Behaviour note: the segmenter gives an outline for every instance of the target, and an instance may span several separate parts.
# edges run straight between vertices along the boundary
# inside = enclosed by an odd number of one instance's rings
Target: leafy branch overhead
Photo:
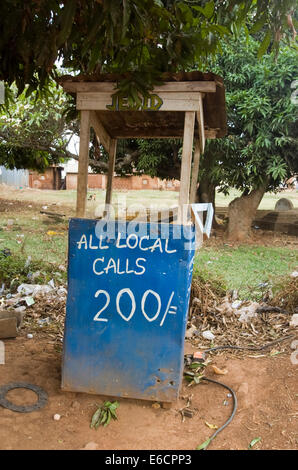
[[[291,84],[298,75],[297,56],[295,49],[285,46],[281,48],[277,62],[271,55],[265,55],[262,61],[256,61],[255,54],[258,47],[257,41],[252,38],[247,42],[243,38],[237,41],[232,41],[224,46],[224,50],[214,63],[214,71],[221,74],[224,79],[227,91],[226,95],[228,122],[228,136],[222,139],[217,139],[209,142],[203,159],[202,172],[208,158],[212,158],[216,162],[211,169],[209,166],[201,177],[205,177],[206,173],[223,192],[227,192],[231,186],[247,193],[265,183],[267,190],[275,190],[286,179],[298,172],[297,150],[298,146],[298,108],[291,100],[292,89]]]
[[[29,84],[29,91],[45,85],[50,77],[56,77],[56,63],[81,74],[120,73],[124,75],[120,85],[120,90],[130,97],[137,90],[142,93],[160,81],[161,73],[184,70],[208,63],[209,58],[221,50],[222,41],[232,34],[237,35],[244,25],[247,32],[260,33],[260,42],[259,55],[264,54],[273,40],[276,48],[280,39],[295,36],[295,22],[293,18],[294,0],[237,0],[215,1],[146,0],[64,0],[29,0],[25,2],[21,0],[1,0],[0,78],[9,84],[16,83],[20,92]]]
[[[27,96],[27,87],[18,97],[16,88],[13,84],[6,92],[7,105],[0,107],[0,165],[4,165],[8,168],[25,168],[43,170],[50,164],[57,164],[68,158],[75,157],[67,148],[68,143],[74,133],[78,132],[78,124],[76,120],[67,120],[65,114],[69,106],[68,97],[52,82],[48,87],[46,94],[41,94],[36,91]]]

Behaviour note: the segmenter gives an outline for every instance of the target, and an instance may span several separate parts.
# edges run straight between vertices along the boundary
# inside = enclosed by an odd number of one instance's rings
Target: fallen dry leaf
[[[212,365],[213,370],[215,374],[220,375],[225,375],[229,372],[225,369],[223,370],[214,365]]]
[[[152,406],[152,408],[157,409],[159,409],[161,407],[159,403],[153,403]]]
[[[205,420],[205,424],[211,429],[218,429],[218,426],[214,424],[211,424],[206,421]]]

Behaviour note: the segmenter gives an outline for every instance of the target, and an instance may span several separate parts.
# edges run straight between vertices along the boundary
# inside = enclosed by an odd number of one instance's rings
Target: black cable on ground
[[[229,418],[221,427],[216,430],[212,436],[208,439],[207,443],[202,450],[206,450],[210,443],[218,434],[220,432],[231,422],[235,415],[237,408],[237,398],[235,393],[234,390],[225,384],[222,383],[205,377],[201,377],[203,378],[201,379],[215,384],[220,385],[228,390],[231,394],[233,398],[233,408],[232,413]]]
[[[266,345],[260,347],[240,346],[226,345],[214,347],[207,349],[206,349],[201,352],[205,353],[218,350],[226,349],[245,350],[256,351],[260,351],[265,349],[278,343],[295,337],[295,335],[290,335],[283,338],[278,339],[266,344]]]
[[[201,377],[201,380],[205,380],[205,381],[219,385],[227,389],[231,394],[233,398],[233,408],[232,413],[226,422],[218,429],[214,433],[204,444],[204,447],[202,447],[202,450],[206,450],[210,443],[218,434],[220,432],[231,422],[234,417],[237,410],[237,398],[234,390],[227,385],[209,378],[205,377]],[[256,351],[260,351],[265,349],[278,343],[295,337],[295,335],[288,335],[288,336],[273,341],[265,345],[260,347],[238,346],[229,345],[219,346],[203,350],[203,353],[207,353],[213,351],[225,349],[245,350]]]

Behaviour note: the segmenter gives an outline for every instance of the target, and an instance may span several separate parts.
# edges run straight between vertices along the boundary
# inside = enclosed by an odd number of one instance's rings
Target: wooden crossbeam
[[[161,92],[157,94],[152,93],[148,99],[144,98],[142,105],[138,110],[149,111],[199,111],[201,96],[200,92],[184,92]],[[116,98],[116,105],[111,93],[93,92],[79,92],[77,95],[77,99],[76,106],[78,110],[102,110],[119,111],[131,111],[133,110],[126,99]]]
[[[156,86],[152,92],[153,93],[170,91],[169,92],[181,91],[185,92],[189,91],[194,92],[213,93],[216,92],[216,81],[194,81],[178,82],[174,81],[172,82],[167,82],[162,85]],[[66,81],[63,83],[63,87],[66,92],[74,93],[85,92],[102,92],[115,93],[117,90],[117,82],[76,82]]]
[[[146,129],[140,128],[142,129],[123,129],[113,130],[113,138],[121,139],[134,138],[143,138],[172,139],[183,139],[183,130],[177,129],[160,128],[154,129],[150,128]],[[205,139],[212,139],[216,138],[217,133],[217,129],[205,129],[204,131],[205,135]]]

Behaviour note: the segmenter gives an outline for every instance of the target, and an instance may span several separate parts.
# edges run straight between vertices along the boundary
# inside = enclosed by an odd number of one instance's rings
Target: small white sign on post
[[[3,341],[0,341],[0,365],[4,365],[5,363],[5,346]]]
[[[0,81],[0,105],[3,104],[4,104],[5,100],[5,92],[4,81]]]

